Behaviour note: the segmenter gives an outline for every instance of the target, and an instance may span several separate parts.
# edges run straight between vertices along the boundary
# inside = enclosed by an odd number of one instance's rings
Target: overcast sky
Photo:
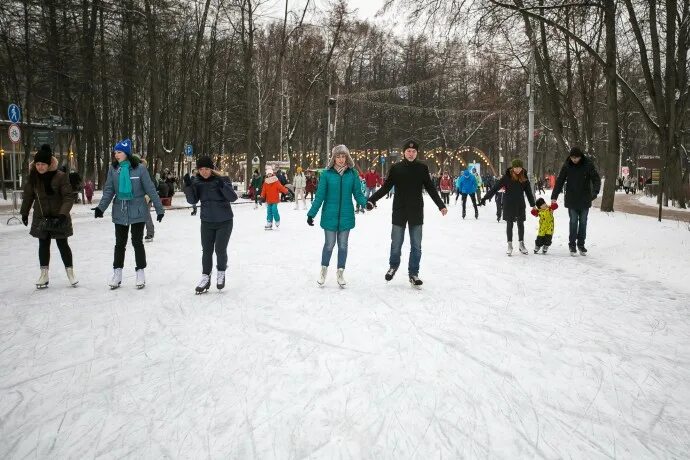
[[[390,24],[394,23],[394,14],[388,13],[383,17],[375,18],[375,14],[383,7],[384,0],[348,0],[348,9],[351,11],[357,10],[357,17],[363,20],[365,19],[380,24]],[[259,8],[259,15],[266,17],[272,17],[276,19],[282,19],[285,4],[283,0],[269,0]],[[310,0],[317,10],[323,12],[327,11],[330,3],[326,0]],[[289,8],[294,11],[301,11],[305,4],[305,0],[289,0]],[[314,20],[314,16],[309,14],[308,21],[311,22]]]

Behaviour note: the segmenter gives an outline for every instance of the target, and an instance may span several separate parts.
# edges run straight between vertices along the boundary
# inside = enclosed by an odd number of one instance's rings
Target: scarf
[[[117,198],[123,201],[127,201],[133,199],[132,186],[131,179],[129,174],[131,165],[128,159],[120,163],[120,169],[118,189]]]
[[[342,176],[344,173],[348,168],[347,164],[342,167],[338,167],[337,165],[334,165],[334,168],[337,173]]]

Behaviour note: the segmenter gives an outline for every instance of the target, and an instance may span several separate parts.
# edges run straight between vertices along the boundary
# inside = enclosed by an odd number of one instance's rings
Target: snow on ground
[[[642,194],[637,196],[637,201],[641,204],[653,207],[658,208],[657,196],[647,196]],[[690,209],[686,208],[685,209],[676,207],[666,207],[663,209],[671,209],[677,211],[690,212]]]
[[[199,221],[186,210],[171,210],[156,228],[156,241],[148,245],[147,288],[135,290],[133,251],[128,247],[124,286],[112,292],[107,288],[115,234],[108,218],[95,221],[85,205],[78,207],[72,244],[79,287],[69,288],[54,246],[50,288],[38,292],[32,285],[38,276],[37,243],[22,225],[0,227],[0,458],[76,458],[379,458],[686,458],[690,453],[690,284],[688,280],[690,236],[687,226],[645,217],[591,210],[587,258],[567,254],[567,212],[557,209],[555,242],[549,255],[505,256],[505,226],[496,222],[493,202],[481,209],[480,219],[461,220],[457,206],[445,218],[427,201],[421,276],[425,282],[423,291],[412,290],[405,277],[408,246],[404,245],[403,267],[392,282],[385,284],[390,232],[390,200],[383,199],[375,211],[359,217],[350,239],[346,290],[337,289],[332,271],[324,289],[316,287],[323,231],[306,226],[305,213],[280,204],[281,230],[264,232],[264,210],[237,204],[227,289],[195,297],[192,292],[200,274]],[[532,249],[537,222],[529,215],[526,241]]]

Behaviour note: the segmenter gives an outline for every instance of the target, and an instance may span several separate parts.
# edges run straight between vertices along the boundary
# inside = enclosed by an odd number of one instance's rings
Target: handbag
[[[44,217],[41,218],[38,223],[38,230],[42,232],[59,232],[64,230],[66,222],[66,219],[63,220],[58,217],[46,217],[44,214],[41,203],[40,198],[36,194],[36,198],[38,202],[41,213]]]

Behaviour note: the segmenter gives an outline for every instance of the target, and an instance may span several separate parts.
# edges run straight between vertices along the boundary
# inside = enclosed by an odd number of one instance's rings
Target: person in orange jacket
[[[266,231],[272,229],[274,220],[277,229],[280,224],[280,216],[278,210],[278,204],[280,201],[280,193],[287,194],[288,192],[287,188],[281,184],[277,177],[274,175],[273,168],[267,165],[265,177],[261,192],[262,199],[267,205],[267,221],[265,227]]]
[[[552,243],[552,239],[554,231],[554,220],[553,211],[557,209],[558,205],[554,202],[548,205],[542,197],[536,200],[536,208],[531,210],[531,214],[539,218],[539,222],[538,235],[536,239],[534,253],[538,254],[541,248],[543,255],[547,253],[549,247]]]

